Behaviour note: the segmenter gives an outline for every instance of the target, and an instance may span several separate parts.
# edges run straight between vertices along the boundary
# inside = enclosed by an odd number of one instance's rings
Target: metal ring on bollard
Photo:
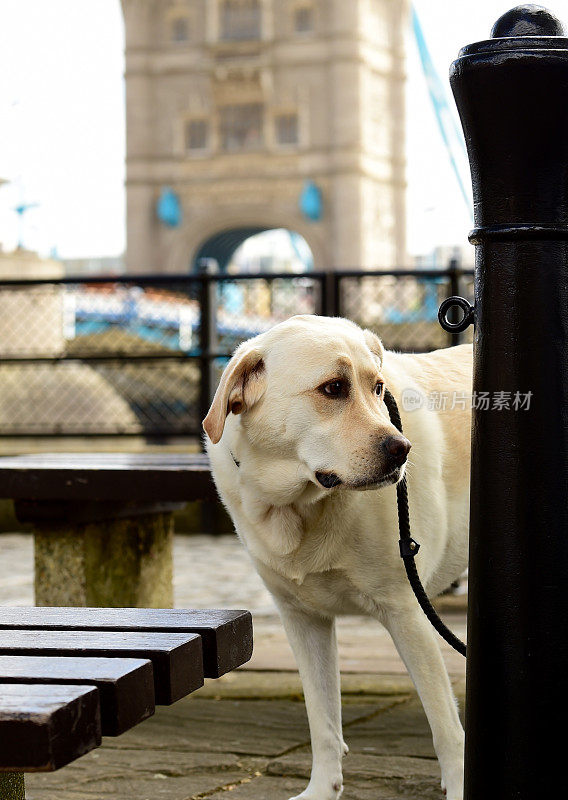
[[[438,320],[442,328],[448,332],[455,333],[460,333],[467,329],[474,321],[474,307],[464,298],[457,296],[452,296],[443,301],[439,307],[438,316]],[[456,323],[448,321],[447,314],[451,307],[460,307],[464,313],[463,319]]]

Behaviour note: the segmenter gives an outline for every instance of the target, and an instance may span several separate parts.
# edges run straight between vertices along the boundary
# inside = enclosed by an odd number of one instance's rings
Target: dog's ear
[[[221,439],[226,419],[229,413],[239,414],[249,409],[260,399],[265,389],[265,366],[261,354],[258,350],[246,347],[246,343],[239,347],[224,371],[209,411],[203,422],[203,428],[214,445]]]
[[[381,341],[377,335],[369,329],[366,329],[363,331],[366,344],[374,355],[378,358],[379,362],[379,366],[383,366],[382,365],[384,354],[384,349]]]

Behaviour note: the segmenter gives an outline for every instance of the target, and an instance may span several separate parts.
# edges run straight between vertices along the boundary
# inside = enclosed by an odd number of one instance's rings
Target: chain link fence
[[[438,272],[400,271],[290,274],[151,276],[0,282],[0,434],[6,436],[39,436],[140,435],[150,438],[200,435],[200,424],[227,358],[239,343],[296,314],[323,314],[347,317],[378,332],[387,348],[405,351],[425,351],[452,344],[452,338],[437,325],[437,308],[442,299],[458,292],[472,301],[472,274],[453,268]]]

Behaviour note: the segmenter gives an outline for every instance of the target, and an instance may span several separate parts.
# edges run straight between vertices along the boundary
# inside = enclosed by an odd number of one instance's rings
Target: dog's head
[[[249,452],[257,459],[263,483],[284,481],[299,486],[310,482],[323,491],[340,487],[358,489],[374,488],[396,482],[402,476],[410,443],[391,423],[384,401],[384,384],[381,371],[384,351],[381,342],[375,334],[343,319],[312,316],[296,316],[241,345],[226,368],[203,426],[212,443],[218,443],[223,434],[226,419],[230,414],[241,415],[241,435],[246,437]],[[276,465],[271,475],[270,464]]]

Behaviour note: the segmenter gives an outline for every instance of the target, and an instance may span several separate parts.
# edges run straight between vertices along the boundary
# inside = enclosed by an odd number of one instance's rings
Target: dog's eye
[[[375,385],[374,390],[375,394],[380,397],[382,393],[384,386],[384,382],[382,381],[378,381]]]
[[[324,394],[333,397],[337,397],[346,395],[348,391],[347,385],[344,381],[340,380],[333,380],[323,385],[321,388]]]

